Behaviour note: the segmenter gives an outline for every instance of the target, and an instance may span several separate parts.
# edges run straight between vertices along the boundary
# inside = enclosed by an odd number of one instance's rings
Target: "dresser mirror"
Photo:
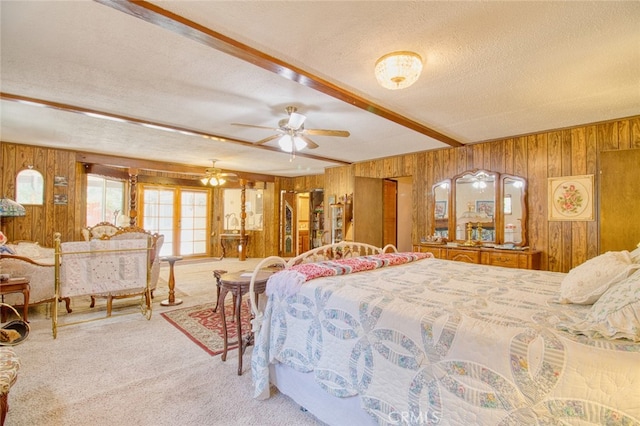
[[[437,238],[442,238],[449,239],[449,229],[450,191],[451,183],[448,179],[433,185],[433,191],[434,205],[432,218],[434,225],[434,231],[432,235]]]
[[[455,213],[452,217],[454,223],[453,227],[456,231],[456,240],[463,240],[466,245],[472,245],[472,242],[481,243],[496,243],[496,196],[497,174],[482,170],[472,172],[467,172],[456,177],[454,187]]]
[[[526,245],[526,196],[526,183],[525,179],[519,177],[507,175],[502,175],[502,185],[503,209],[503,241],[506,245],[512,243],[517,246],[522,246]]]
[[[445,180],[435,184],[432,189],[434,203],[431,214],[432,232],[428,242],[442,238],[467,246],[485,246],[505,248],[525,246],[527,238],[526,225],[527,216],[526,191],[526,182],[525,178],[484,170],[465,171],[450,180]]]

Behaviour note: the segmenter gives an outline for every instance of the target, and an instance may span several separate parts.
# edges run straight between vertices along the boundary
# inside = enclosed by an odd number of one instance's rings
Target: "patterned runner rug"
[[[220,310],[213,313],[214,303],[207,303],[207,304],[184,308],[162,313],[160,315],[181,331],[194,342],[212,356],[218,355],[223,352],[224,338]],[[231,303],[225,304],[225,310],[229,340],[234,345],[229,345],[229,349],[237,349],[236,329],[236,325],[232,318],[233,308]],[[246,335],[250,330],[250,310],[247,300],[243,300],[241,311],[242,327],[242,333]]]

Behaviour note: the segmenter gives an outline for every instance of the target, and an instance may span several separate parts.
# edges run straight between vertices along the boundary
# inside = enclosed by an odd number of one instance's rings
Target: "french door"
[[[165,235],[164,243],[161,250],[160,255],[165,256],[169,255],[182,256],[208,255],[208,248],[210,229],[209,217],[210,205],[209,191],[165,186],[159,187],[142,185],[142,197],[140,209],[143,213],[141,220],[141,226],[150,231]]]

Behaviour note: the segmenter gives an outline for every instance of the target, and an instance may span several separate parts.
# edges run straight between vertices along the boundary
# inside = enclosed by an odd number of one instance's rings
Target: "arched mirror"
[[[434,237],[444,239],[449,239],[449,228],[450,196],[451,181],[448,179],[433,185],[433,194],[434,204],[432,220],[433,226],[433,232],[431,233]]]
[[[19,172],[16,177],[16,200],[19,204],[28,205],[43,205],[44,201],[44,180],[43,176],[39,171],[28,168],[30,169],[25,169]]]
[[[519,177],[507,175],[502,175],[502,181],[503,211],[503,242],[506,244],[513,244],[516,246],[526,246],[526,183],[525,179]]]
[[[497,242],[496,228],[499,221],[496,217],[497,174],[483,170],[467,172],[457,176],[454,180],[454,194],[455,214],[452,218],[453,226],[456,232],[455,239],[463,241],[463,245],[477,245]]]

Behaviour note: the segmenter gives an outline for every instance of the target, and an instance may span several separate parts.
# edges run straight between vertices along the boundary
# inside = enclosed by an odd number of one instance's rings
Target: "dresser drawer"
[[[480,251],[476,250],[476,251],[472,250],[456,249],[448,249],[448,260],[452,260],[464,262],[469,263],[476,263],[476,264],[480,263]]]
[[[519,253],[509,253],[497,252],[488,253],[488,265],[507,267],[514,268],[522,267],[519,264]]]

